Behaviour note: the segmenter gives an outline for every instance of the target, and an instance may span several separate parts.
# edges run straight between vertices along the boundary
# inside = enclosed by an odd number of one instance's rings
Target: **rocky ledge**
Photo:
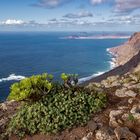
[[[120,139],[133,140],[140,139],[140,72],[139,72],[131,74],[129,73],[122,76],[113,76],[106,78],[108,79],[103,80],[99,83],[91,83],[86,87],[91,88],[97,88],[98,90],[102,90],[107,93],[108,97],[108,106],[104,111],[99,114],[96,115],[96,117],[93,117],[93,124],[98,126],[94,132],[93,134],[94,136],[94,140],[122,140]]]

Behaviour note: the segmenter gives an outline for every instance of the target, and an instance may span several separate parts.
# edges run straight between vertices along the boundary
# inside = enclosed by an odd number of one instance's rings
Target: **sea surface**
[[[110,54],[106,51],[108,47],[109,48],[120,45],[127,40],[126,38],[104,39],[73,39],[75,38],[66,39],[65,37],[73,35],[82,35],[86,33],[66,32],[1,32],[0,35],[0,101],[5,100],[9,93],[9,88],[11,84],[28,76],[39,74],[47,72],[53,74],[56,78],[56,80],[60,80],[60,74],[64,72],[67,73],[74,73],[78,74],[81,82],[111,69],[112,67],[111,62],[112,58]],[[92,33],[92,35],[98,35],[102,33]]]

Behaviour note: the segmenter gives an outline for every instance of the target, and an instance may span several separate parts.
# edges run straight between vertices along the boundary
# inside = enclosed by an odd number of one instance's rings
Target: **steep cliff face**
[[[125,43],[123,45],[112,48],[111,48],[108,50],[116,56],[116,66],[118,66],[123,65],[127,62],[133,57],[138,54],[138,53],[140,50],[140,32],[136,32],[138,33],[134,33],[129,40]]]
[[[103,80],[104,79],[105,79],[110,76],[123,75],[127,73],[136,72],[136,71],[140,71],[140,32],[138,32],[133,35],[132,36],[127,42],[122,45],[117,47],[112,48],[111,47],[109,51],[116,56],[116,67],[113,69],[103,74],[83,83],[83,85],[86,85],[90,83],[91,82],[99,82]]]

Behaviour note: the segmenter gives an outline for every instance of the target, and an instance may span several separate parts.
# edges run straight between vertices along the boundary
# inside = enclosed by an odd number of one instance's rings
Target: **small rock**
[[[139,78],[138,80],[138,77],[132,74],[128,75],[136,82],[138,82]]]
[[[110,87],[110,83],[109,85],[108,80],[102,80],[101,82],[101,86],[102,84],[105,88],[109,88]]]
[[[130,83],[124,83],[123,86],[127,88],[133,85]]]
[[[99,129],[103,127],[103,123],[97,123],[97,128]]]
[[[128,103],[131,104],[133,103],[134,99],[135,98],[130,98],[129,100],[128,98]]]
[[[125,95],[129,97],[136,97],[137,94],[133,91],[131,90],[129,90],[125,92]]]
[[[134,105],[131,110],[130,112],[131,112],[134,117],[134,118],[138,120],[139,123],[140,121],[140,105]]]
[[[107,80],[113,82],[118,80],[119,76],[118,75],[116,76],[111,76],[107,78]]]
[[[92,137],[93,133],[91,132],[90,131],[87,135],[87,137],[88,139]]]
[[[103,128],[97,131],[95,137],[96,135],[96,140],[116,140],[116,138],[112,129],[110,128]]]
[[[121,97],[126,97],[124,93],[125,93],[127,89],[125,88],[121,88],[123,89],[117,89],[115,93],[116,96]]]
[[[4,111],[8,110],[7,109],[7,107],[6,103],[2,103],[1,105],[1,109]]]
[[[140,83],[136,84],[133,85],[128,87],[128,89],[139,89],[140,87]]]
[[[100,122],[100,118],[97,116],[93,118],[94,122]]]
[[[88,140],[88,138],[87,137],[83,137],[82,140]]]
[[[122,118],[124,121],[128,120],[129,116],[129,114],[124,114],[123,113]]]
[[[114,81],[111,85],[111,87],[116,87],[121,86],[121,83],[118,81]]]
[[[0,120],[0,127],[1,125],[2,127],[3,123],[4,125],[7,120],[3,118],[1,119]]]
[[[123,110],[112,110],[109,115],[110,119],[109,124],[111,127],[115,127],[119,126],[118,119],[117,121],[117,116],[121,115],[123,112]]]
[[[88,136],[83,137],[82,140],[88,140],[92,137],[93,133],[91,132],[90,132],[86,135]]]
[[[136,140],[136,138],[137,138],[135,134],[130,131],[127,127],[117,127],[114,131],[116,136],[118,140],[124,139],[129,140]]]
[[[128,90],[125,88],[121,88],[123,89],[117,89],[115,93],[116,96],[121,97],[136,97],[137,94],[133,91],[131,90],[126,91]]]
[[[129,108],[126,106],[119,106],[118,109],[123,110],[125,110]]]
[[[89,121],[88,124],[88,126],[91,131],[95,131],[97,128],[97,124],[93,121]]]

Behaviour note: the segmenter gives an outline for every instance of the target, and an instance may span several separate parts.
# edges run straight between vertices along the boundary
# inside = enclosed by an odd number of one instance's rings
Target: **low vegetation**
[[[51,82],[53,78],[53,76],[51,75],[49,75],[45,73],[44,74],[30,77],[31,78],[27,78],[22,80],[18,83],[14,83],[11,87],[11,91],[9,97],[8,95],[8,100],[14,100],[18,101],[25,100],[37,100],[39,99],[44,95],[48,93],[49,93],[52,88],[52,86],[53,86]]]
[[[13,84],[11,87],[11,92],[8,98],[9,100],[13,99],[19,101],[23,100],[25,103],[12,119],[7,127],[6,135],[10,135],[14,134],[22,137],[26,135],[32,135],[38,133],[55,133],[59,131],[63,130],[67,128],[71,128],[74,125],[82,125],[86,123],[90,118],[92,114],[100,110],[106,105],[106,96],[104,93],[100,93],[94,90],[89,90],[84,88],[77,85],[78,81],[77,75],[73,75],[62,73],[61,77],[64,82],[58,83],[53,82],[53,75],[44,74],[30,77],[23,80],[18,83]]]

